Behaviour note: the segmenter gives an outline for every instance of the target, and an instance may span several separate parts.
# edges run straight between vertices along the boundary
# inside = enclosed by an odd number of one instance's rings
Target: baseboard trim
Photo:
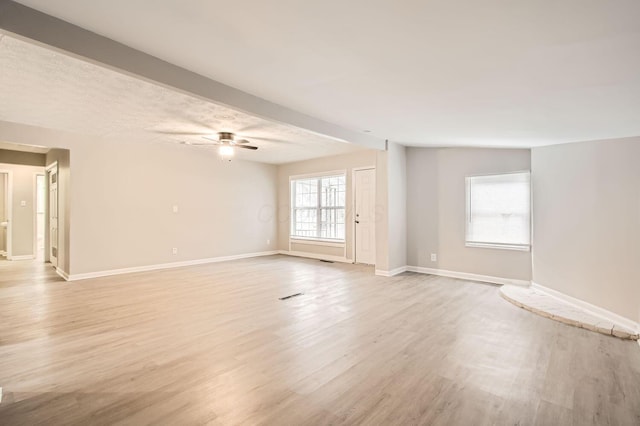
[[[503,285],[509,284],[512,285],[527,286],[531,285],[530,281],[490,276],[461,272],[413,266],[407,266],[407,271],[426,274],[434,275],[467,280],[484,282]]]
[[[344,257],[329,255],[311,253],[298,251],[279,250],[278,253],[284,255],[314,259],[320,260],[324,260],[343,263],[352,263],[352,261]]]
[[[278,251],[267,251],[260,252],[210,258],[168,263],[118,269],[94,272],[68,275],[68,281],[74,281],[101,277],[140,272],[144,272],[158,270],[175,268],[221,262],[248,258],[266,256],[278,254]]]
[[[391,270],[380,270],[376,269],[375,271],[375,275],[379,276],[390,277],[400,274],[407,271],[408,267],[407,266],[403,266],[403,267],[396,268]]]
[[[55,267],[55,272],[66,281],[70,281],[70,276],[66,272],[59,268]]]
[[[35,257],[34,255],[23,255],[19,256],[13,256],[7,257],[7,260],[18,261],[28,260],[32,260],[36,258]]]
[[[640,332],[640,323],[634,321],[607,310],[584,301],[565,294],[556,290],[552,289],[536,283],[532,283],[531,286],[535,289],[557,299],[586,311],[590,314],[596,316],[612,323],[628,329]]]

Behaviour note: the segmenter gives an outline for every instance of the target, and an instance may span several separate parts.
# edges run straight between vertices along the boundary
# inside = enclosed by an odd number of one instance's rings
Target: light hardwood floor
[[[0,262],[0,385],[4,394],[0,407],[0,425],[67,424],[240,424],[307,425],[323,424],[544,425],[640,425],[640,349],[637,344],[557,323],[513,306],[498,295],[498,287],[454,279],[408,273],[392,278],[375,277],[371,267],[323,262],[279,256],[65,283],[48,267],[28,262]],[[299,292],[305,295],[282,301],[277,298]]]

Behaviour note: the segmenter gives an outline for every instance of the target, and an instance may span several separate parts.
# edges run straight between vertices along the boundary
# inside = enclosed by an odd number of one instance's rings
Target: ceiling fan
[[[218,146],[218,153],[222,159],[230,161],[235,153],[235,148],[238,148],[252,150],[257,150],[258,146],[248,145],[251,142],[245,139],[235,139],[235,134],[230,132],[217,132],[217,138],[203,135],[202,138],[207,140],[207,142],[198,142],[184,141],[182,144],[198,146]]]

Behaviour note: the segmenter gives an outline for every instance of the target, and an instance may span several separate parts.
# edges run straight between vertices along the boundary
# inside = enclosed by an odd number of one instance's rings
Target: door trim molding
[[[45,172],[48,172],[54,168],[57,168],[58,166],[58,161],[55,161],[45,167]]]
[[[56,197],[57,195],[56,205],[58,209],[57,216],[57,231],[56,254],[56,263],[55,267],[58,269],[60,257],[59,258],[60,249],[59,245],[60,241],[59,234],[60,236],[60,222],[59,218],[60,206],[60,198],[59,194],[60,188],[60,178],[58,162],[57,160],[45,167],[45,174],[44,172],[46,186],[45,227],[46,227],[45,234],[45,245],[44,260],[50,262],[51,262],[51,211],[50,213],[51,205],[50,197],[51,193],[50,174],[54,168],[57,175],[57,186]]]
[[[70,281],[71,280],[69,274],[68,274],[60,268],[56,267],[55,270],[56,273],[66,281]]]

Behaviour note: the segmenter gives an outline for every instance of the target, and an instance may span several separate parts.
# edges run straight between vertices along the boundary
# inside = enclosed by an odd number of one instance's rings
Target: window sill
[[[327,240],[310,238],[294,237],[290,237],[290,243],[293,244],[314,245],[330,247],[337,247],[341,248],[345,247],[345,241]]]
[[[498,249],[505,250],[524,251],[529,252],[532,246],[528,245],[502,244],[490,243],[470,242],[466,242],[465,245],[466,247],[483,248]]]

